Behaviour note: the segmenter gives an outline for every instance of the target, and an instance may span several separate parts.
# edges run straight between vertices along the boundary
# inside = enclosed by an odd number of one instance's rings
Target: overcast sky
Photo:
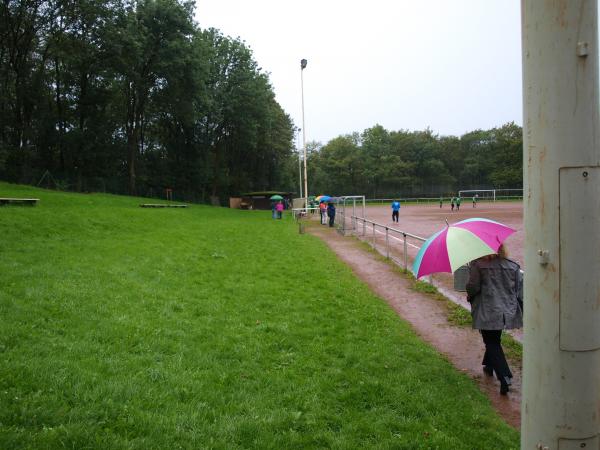
[[[479,128],[488,129],[512,121],[522,125],[520,0],[307,0],[295,2],[282,0],[197,0],[196,18],[202,28],[213,27],[232,37],[240,37],[253,51],[255,60],[270,77],[277,100],[298,127],[302,127],[300,59],[308,59],[308,65],[304,72],[305,125],[307,141],[317,140],[324,144],[332,138],[381,124],[388,130],[421,130],[428,127],[441,135],[459,135]]]

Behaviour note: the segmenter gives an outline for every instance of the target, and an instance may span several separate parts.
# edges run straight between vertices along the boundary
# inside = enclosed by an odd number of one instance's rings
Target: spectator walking
[[[502,329],[522,328],[522,276],[519,265],[514,261],[507,259],[505,248],[501,245],[497,254],[485,256],[476,260],[471,263],[469,278],[466,285],[467,299],[471,305],[471,313],[473,320],[473,328],[480,330],[485,347],[485,354],[482,362],[485,375],[491,376],[495,373],[500,383],[500,395],[506,395],[512,382],[512,373],[508,365],[501,343]]]
[[[392,211],[392,221],[398,223],[399,219],[399,211],[401,206],[399,201],[398,200],[394,200],[391,205]]]
[[[278,201],[275,208],[276,208],[277,216],[278,219],[282,219],[282,213],[284,209],[284,205],[283,205],[282,201]]]
[[[329,227],[333,227],[335,219],[336,211],[335,205],[331,202],[329,202],[327,208],[327,214],[329,218]]]

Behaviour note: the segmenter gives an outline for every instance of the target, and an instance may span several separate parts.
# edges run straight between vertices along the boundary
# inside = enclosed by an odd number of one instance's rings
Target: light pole
[[[302,161],[300,149],[298,144],[296,140],[298,157],[299,173],[299,197],[302,198],[304,197],[303,193],[302,184]],[[296,130],[299,132],[302,130],[298,127]],[[299,134],[298,137],[299,139]]]
[[[307,60],[302,58],[301,63],[301,84],[302,106],[302,122],[303,144],[304,166],[304,187],[305,205],[305,209],[308,208],[308,199],[307,176],[307,159],[306,136],[305,130],[304,107],[303,80],[303,71],[307,65]]]

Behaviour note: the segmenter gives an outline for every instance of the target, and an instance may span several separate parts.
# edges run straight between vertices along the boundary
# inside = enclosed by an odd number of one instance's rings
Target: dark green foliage
[[[341,136],[332,140],[326,145],[311,152],[309,159],[309,177],[315,192],[325,192],[335,194],[364,194],[371,198],[402,196],[432,196],[453,194],[459,189],[522,188],[522,129],[512,122],[501,127],[485,131],[479,130],[465,134],[461,137],[435,135],[429,130],[412,132],[403,130],[389,132],[379,125],[366,130],[361,134]]]
[[[251,190],[290,189],[287,162],[291,154],[293,131],[291,120],[276,102],[267,76],[257,65],[250,50],[242,41],[223,36],[216,30],[200,30],[193,20],[193,2],[181,0],[28,0],[22,1],[8,0],[0,4],[0,179],[35,184],[49,171],[42,185],[84,191],[137,192],[146,195],[161,195],[166,187],[172,188],[177,198],[202,201],[211,195],[225,199],[228,194]]]

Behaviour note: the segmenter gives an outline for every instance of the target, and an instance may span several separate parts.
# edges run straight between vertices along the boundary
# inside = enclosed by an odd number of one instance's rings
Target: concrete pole
[[[308,208],[308,198],[307,175],[307,154],[306,141],[305,124],[304,105],[303,82],[303,71],[307,64],[307,60],[302,58],[301,63],[301,84],[302,106],[302,128],[303,138],[304,160],[304,186],[305,204],[305,208]]]
[[[597,0],[522,0],[524,123],[524,171],[525,285],[524,361],[521,434],[521,449],[600,449],[600,179],[598,67]]]

